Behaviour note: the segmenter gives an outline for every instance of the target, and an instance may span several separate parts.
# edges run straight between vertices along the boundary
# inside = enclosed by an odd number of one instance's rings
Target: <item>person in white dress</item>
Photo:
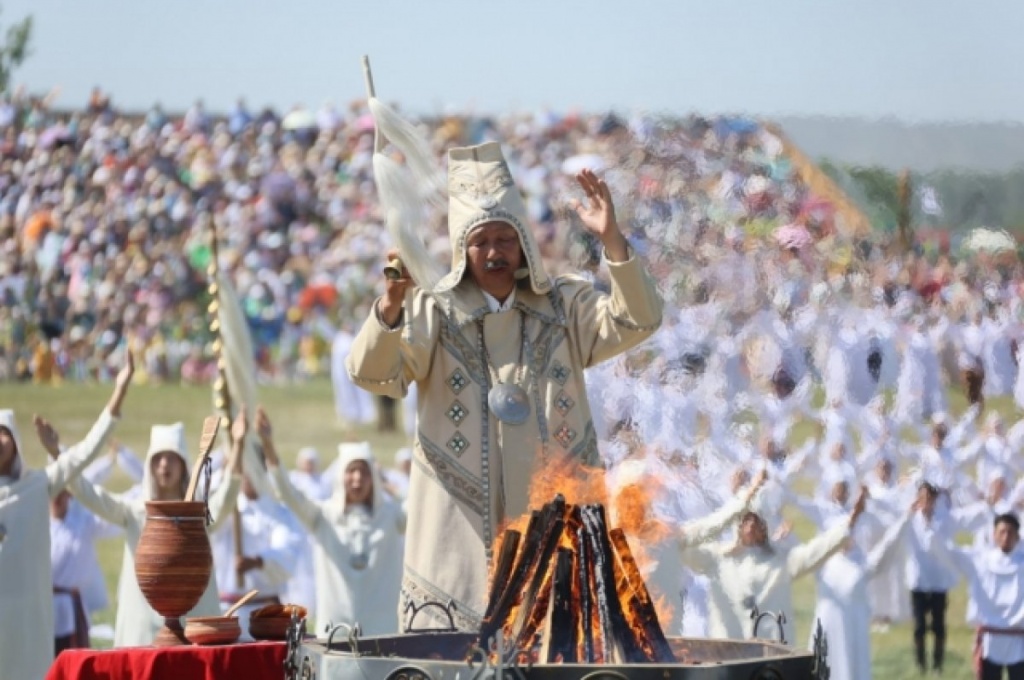
[[[145,463],[143,487],[144,497],[132,498],[110,492],[81,478],[69,487],[73,495],[82,505],[103,519],[122,528],[125,533],[125,544],[118,588],[118,607],[115,622],[114,647],[150,645],[163,623],[163,618],[152,609],[142,593],[135,575],[134,557],[147,517],[145,502],[149,500],[183,500],[189,480],[189,464],[183,424],[177,423],[172,425],[156,425],[151,428],[150,444]],[[242,408],[231,429],[232,445],[226,466],[230,476],[228,483],[219,485],[209,498],[209,510],[214,522],[208,529],[211,534],[230,513],[239,489],[244,439],[249,428]],[[199,601],[185,616],[218,616],[220,609],[215,574],[211,573],[206,589]]]
[[[226,611],[244,594],[253,589],[260,591],[258,595],[237,611],[243,638],[249,639],[249,613],[269,604],[280,604],[290,576],[295,568],[303,537],[291,530],[287,509],[272,498],[261,496],[248,477],[243,475],[237,505],[242,533],[242,555],[235,555],[235,528],[233,523],[224,522],[211,538],[217,584],[220,595],[221,608]]]
[[[905,540],[894,545],[892,557],[883,561],[878,570],[868,582],[868,594],[873,620],[879,632],[887,632],[889,624],[908,620],[911,613],[907,595],[908,590],[905,577]],[[867,537],[868,544],[878,544],[884,536],[884,527],[891,526],[900,516],[901,510],[913,496],[913,489],[897,484],[895,472],[896,468],[893,458],[886,454],[875,459],[874,469],[867,474],[866,483],[872,502],[873,511],[882,522],[868,526]]]
[[[343,327],[336,332],[332,343],[331,356],[331,372],[335,401],[335,408],[338,419],[344,426],[351,427],[369,425],[376,422],[377,410],[373,395],[357,387],[352,381],[345,367],[345,361],[351,350],[354,336],[347,328]]]
[[[872,613],[868,596],[868,583],[888,561],[892,561],[911,517],[911,509],[907,508],[885,532],[879,542],[869,548],[865,534],[860,526],[846,542],[844,548],[825,561],[817,573],[817,601],[813,621],[820,622],[828,643],[828,661],[832,680],[872,680],[871,665],[870,627]],[[828,523],[841,523],[846,518],[834,517]],[[812,623],[811,650],[817,623]]]
[[[54,621],[55,655],[64,649],[90,646],[89,633],[90,615],[107,607],[108,601],[106,589],[95,548],[95,541],[104,538],[113,538],[122,534],[118,528],[100,519],[74,502],[69,492],[65,488],[50,502],[50,561],[54,596],[53,601]],[[101,577],[98,584],[95,578],[97,574]]]
[[[985,397],[1001,396],[1011,394],[1017,379],[1017,367],[1010,325],[1005,318],[992,317],[983,319],[980,325],[983,337],[983,352],[981,357],[984,369],[985,381],[983,389]]]
[[[101,415],[83,440],[40,471],[26,468],[24,462],[25,451],[20,438],[13,411],[0,409],[0,613],[0,680],[19,680],[44,678],[54,656],[53,590],[49,565],[51,547],[48,529],[49,502],[98,455],[121,413],[121,406],[133,373],[134,366],[129,354],[125,365],[118,375],[113,393]],[[37,429],[46,422],[36,418]]]
[[[294,568],[283,591],[282,596],[287,603],[300,605],[306,608],[309,620],[315,620],[316,595],[314,565],[314,541],[291,511],[285,508],[290,531],[299,539]],[[298,490],[311,500],[322,501],[330,497],[332,490],[331,478],[334,473],[332,468],[321,471],[319,453],[313,447],[303,447],[297,454],[296,469],[289,471],[289,479]]]
[[[941,367],[935,345],[929,336],[923,319],[916,318],[911,321],[909,327],[898,333],[898,344],[902,351],[895,399],[894,412],[896,419],[902,424],[914,426],[946,408],[945,392],[941,377]]]
[[[55,654],[66,648],[90,646],[90,619],[93,614],[107,608],[109,602],[106,583],[96,551],[95,540],[120,537],[123,531],[97,517],[77,503],[66,489],[50,501],[51,566],[54,594]],[[123,448],[112,441],[109,446],[110,455],[99,457],[82,472],[83,477],[94,483],[100,483],[109,476]],[[55,461],[68,450],[60,444],[58,433],[50,424],[44,421],[37,424],[37,435],[44,448]],[[141,463],[138,468],[141,481]]]
[[[314,559],[316,590],[317,633],[324,634],[336,624],[358,625],[365,636],[399,633],[397,605],[399,598],[403,564],[406,516],[402,507],[385,493],[368,443],[340,444],[338,474],[333,495],[326,501],[315,501],[304,496],[291,484],[277,456],[272,437],[271,422],[261,408],[257,415],[257,425],[275,494],[294,514],[315,540]]]

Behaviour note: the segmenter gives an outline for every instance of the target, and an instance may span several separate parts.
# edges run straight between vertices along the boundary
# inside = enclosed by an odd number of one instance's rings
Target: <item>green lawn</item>
[[[338,442],[348,439],[368,439],[380,460],[390,464],[395,451],[406,443],[402,434],[383,434],[371,429],[344,432],[335,418],[330,384],[324,380],[300,386],[263,388],[260,395],[275,425],[275,435],[282,457],[290,465],[301,446],[316,446],[325,462],[330,460]],[[40,467],[46,456],[36,441],[30,419],[35,412],[51,420],[62,434],[62,441],[68,445],[84,435],[110,394],[106,386],[63,385],[58,387],[0,384],[0,408],[14,408],[27,450],[28,466]],[[139,453],[145,452],[152,423],[186,422],[190,441],[197,447],[200,421],[212,411],[209,389],[163,386],[135,386],[130,393],[115,437]],[[913,649],[909,624],[902,624],[885,634],[873,634],[875,677],[894,680],[919,677],[913,663]],[[973,633],[964,623],[965,593],[962,586],[953,592],[948,616],[949,636],[945,677],[971,678],[970,661]],[[118,573],[121,562],[122,545],[120,540],[102,541],[98,550],[109,588],[112,608],[95,616],[95,623],[113,623]],[[798,583],[795,594],[796,643],[803,645],[808,638],[815,597],[813,575]],[[814,530],[802,517],[794,515],[796,531],[801,538],[808,538]],[[1014,407],[1009,400],[995,400],[989,405],[1009,417]],[[816,431],[815,425],[806,422],[797,428],[793,437],[798,440]],[[110,487],[121,490],[129,484],[124,477],[115,477]],[[963,399],[956,395],[952,397],[954,413],[963,411]]]

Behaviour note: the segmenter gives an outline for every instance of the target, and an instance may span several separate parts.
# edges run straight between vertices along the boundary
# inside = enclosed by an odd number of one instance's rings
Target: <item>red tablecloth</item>
[[[222,646],[189,646],[162,648],[143,647],[108,650],[66,650],[59,655],[47,674],[47,680],[222,680],[237,678],[248,680],[282,680],[284,676],[283,665],[286,653],[286,644],[282,642],[256,642]]]

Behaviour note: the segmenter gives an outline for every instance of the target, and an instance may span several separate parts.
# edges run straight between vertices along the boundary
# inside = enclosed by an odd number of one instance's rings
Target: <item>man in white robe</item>
[[[257,425],[275,494],[295,515],[315,540],[314,561],[316,588],[317,634],[326,634],[332,625],[358,623],[364,635],[385,635],[399,632],[397,606],[401,586],[406,517],[400,505],[385,495],[368,443],[340,444],[338,474],[334,494],[327,501],[315,501],[304,496],[292,485],[276,454],[270,421],[261,408],[257,416]]]
[[[77,476],[100,451],[121,413],[121,405],[133,373],[131,355],[118,375],[114,391],[106,407],[84,440],[41,471],[26,469],[23,461],[24,451],[12,411],[0,410],[0,613],[0,680],[22,680],[43,678],[53,659],[54,651],[53,593],[49,565],[50,553],[50,535],[44,525],[48,522],[49,501]],[[37,428],[45,421],[37,419]]]
[[[151,430],[150,444],[145,463],[142,497],[132,498],[110,492],[81,478],[71,484],[70,491],[82,505],[103,519],[122,528],[125,533],[125,545],[118,589],[118,607],[115,623],[114,647],[150,645],[163,624],[163,618],[154,611],[145,598],[136,579],[134,557],[146,520],[146,500],[183,500],[189,480],[189,464],[183,424],[177,423],[172,425],[154,425]],[[231,470],[229,483],[221,484],[211,495],[207,504],[214,523],[207,529],[211,534],[230,513],[239,489],[244,439],[248,429],[243,408],[232,427],[232,448],[225,469]],[[220,608],[215,576],[212,572],[206,589],[196,605],[185,617],[220,615]]]
[[[969,588],[967,620],[977,627],[978,638],[975,653],[979,680],[1002,680],[1004,669],[1009,680],[1021,680],[1024,676],[1024,553],[1019,548],[1019,521],[1016,515],[1007,513],[999,516],[994,520],[992,547],[971,550],[957,547],[947,540],[936,537],[936,556],[965,577]]]
[[[939,493],[935,487],[927,483],[922,483],[919,488],[916,510],[907,533],[907,551],[906,578],[910,591],[914,623],[913,633],[917,666],[922,673],[926,671],[926,632],[930,628],[934,636],[932,664],[934,670],[941,671],[944,659],[946,636],[945,620],[948,603],[947,594],[956,584],[956,574],[936,560],[934,546],[952,534],[953,527],[947,511],[942,511],[937,504]]]

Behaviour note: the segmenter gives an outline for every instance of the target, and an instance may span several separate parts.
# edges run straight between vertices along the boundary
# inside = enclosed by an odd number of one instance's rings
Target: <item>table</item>
[[[224,680],[228,678],[243,678],[247,680],[284,680],[285,642],[254,642],[220,646],[140,647],[105,650],[75,649],[62,652],[50,668],[45,680]]]

